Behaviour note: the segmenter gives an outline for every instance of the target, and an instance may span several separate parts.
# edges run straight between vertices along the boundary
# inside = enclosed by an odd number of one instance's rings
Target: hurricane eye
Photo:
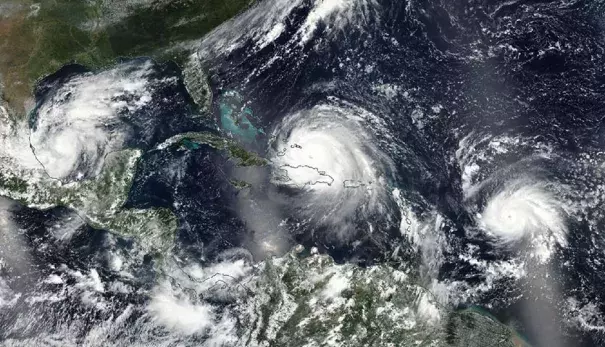
[[[372,136],[366,132],[360,110],[350,106],[322,104],[286,116],[273,132],[273,137],[277,139],[271,158],[274,184],[299,190],[298,201],[292,201],[300,217],[309,218],[320,224],[328,223],[336,233],[352,233],[356,228],[351,223],[360,211],[375,211],[388,198],[384,184],[383,169],[384,165],[391,165],[386,157],[372,142]]]

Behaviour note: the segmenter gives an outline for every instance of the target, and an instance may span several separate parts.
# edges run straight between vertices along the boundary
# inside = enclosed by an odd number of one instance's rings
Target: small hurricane
[[[564,246],[566,242],[567,227],[564,207],[562,203],[546,184],[529,180],[521,180],[505,184],[502,188],[490,197],[478,219],[481,226],[485,229],[487,233],[503,243],[510,244],[526,239],[534,250],[533,255],[544,261],[548,259],[556,245]]]

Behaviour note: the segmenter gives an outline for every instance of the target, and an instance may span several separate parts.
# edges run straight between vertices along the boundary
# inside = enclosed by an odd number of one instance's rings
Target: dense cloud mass
[[[61,345],[105,345],[300,346],[317,345],[378,346],[423,344],[429,346],[487,346],[498,341],[539,346],[598,346],[603,340],[605,304],[599,291],[605,283],[603,185],[604,42],[600,3],[580,1],[458,1],[322,0],[304,1],[262,0],[194,43],[194,52],[181,68],[145,59],[126,60],[96,72],[72,64],[39,82],[29,124],[9,124],[0,129],[0,155],[8,164],[0,173],[26,173],[23,185],[46,174],[48,192],[34,203],[28,190],[10,180],[20,202],[0,202],[0,325],[0,337],[15,345],[60,341]],[[100,206],[129,213],[91,216],[80,208],[113,193],[107,186],[123,181],[124,196]],[[202,94],[186,81],[207,77],[212,95]],[[127,165],[108,156],[127,148],[138,149]],[[188,94],[205,96],[212,109],[204,114]],[[86,201],[78,205],[52,199],[59,192]],[[137,219],[151,209],[157,217],[142,225]]]

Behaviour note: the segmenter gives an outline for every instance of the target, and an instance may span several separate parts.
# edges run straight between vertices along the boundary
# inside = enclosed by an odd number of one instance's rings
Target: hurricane
[[[96,74],[90,73],[70,78],[68,82],[51,92],[37,110],[30,136],[30,141],[40,162],[51,177],[59,179],[80,179],[98,174],[107,153],[117,150],[124,144],[129,131],[128,126],[120,117],[123,113],[132,113],[151,101],[151,94],[149,90],[149,78],[152,66],[150,62],[142,66],[125,65],[118,69],[113,69]]]
[[[127,61],[118,66],[94,72],[80,66],[67,66],[41,81],[37,89],[38,98],[36,107],[30,115],[29,143],[37,160],[44,168],[49,177],[66,182],[70,182],[93,178],[99,174],[108,155],[125,147],[145,148],[162,139],[168,137],[173,127],[184,126],[178,122],[183,115],[179,107],[185,108],[183,97],[171,100],[173,106],[169,112],[163,112],[162,107],[170,101],[163,97],[164,93],[175,93],[182,85],[171,64],[160,64],[146,58]],[[160,129],[153,129],[148,126],[161,122],[164,126]]]
[[[605,42],[602,6],[591,1],[439,1],[351,0],[159,1],[137,0],[124,7],[110,1],[69,5],[63,0],[27,5],[9,0],[0,17],[0,202],[0,345],[113,346],[129,345],[233,347],[280,346],[503,346],[594,347],[605,342],[605,212],[605,126]]]
[[[368,112],[354,107],[323,104],[287,116],[272,132],[273,140],[271,151],[272,180],[276,185],[292,189],[296,198],[292,202],[302,217],[311,219],[317,223],[330,226],[331,232],[346,240],[355,228],[354,221],[367,219],[374,212],[388,213],[387,205],[388,175],[392,165],[388,157],[374,145],[373,135],[367,132],[365,124],[371,116]]]
[[[478,216],[479,222],[489,235],[506,244],[513,244],[523,240],[527,241],[535,250],[535,255],[544,261],[549,258],[554,246],[565,246],[567,230],[566,221],[566,214],[563,204],[556,195],[551,192],[546,184],[527,179],[508,183],[489,198],[483,211]]]

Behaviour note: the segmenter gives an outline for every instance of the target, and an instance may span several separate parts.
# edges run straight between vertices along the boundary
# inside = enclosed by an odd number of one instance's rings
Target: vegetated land
[[[36,2],[29,0],[4,0],[0,5],[0,79],[2,95],[14,115],[23,116],[32,103],[34,86],[36,81],[67,63],[77,63],[93,68],[103,67],[112,64],[120,57],[149,56],[158,60],[170,59],[180,63],[196,46],[196,42],[212,29],[240,12],[251,4],[253,0],[43,0]]]

